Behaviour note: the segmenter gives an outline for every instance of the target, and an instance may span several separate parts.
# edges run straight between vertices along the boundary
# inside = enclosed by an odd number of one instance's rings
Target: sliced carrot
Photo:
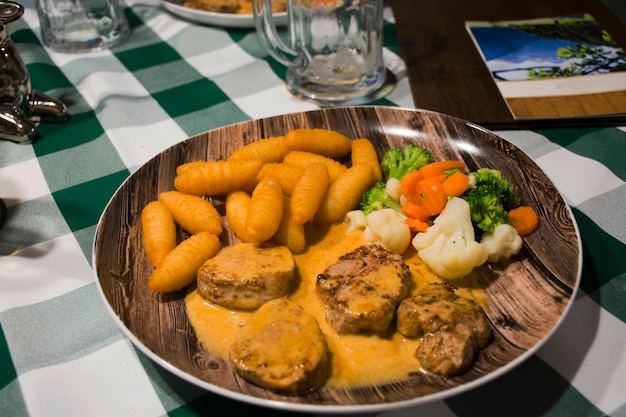
[[[524,236],[530,234],[538,227],[539,221],[537,214],[533,208],[528,206],[520,206],[516,208],[509,211],[508,215],[512,225],[517,231],[520,236]]]
[[[427,223],[421,220],[414,218],[410,217],[406,219],[407,226],[408,225],[410,230],[415,233],[422,232],[426,232],[429,226]]]
[[[455,160],[447,160],[445,161],[436,161],[428,164],[420,168],[419,170],[422,174],[424,178],[430,178],[442,175],[445,171],[457,168],[465,171],[466,167],[463,161]]]
[[[405,196],[412,199],[415,195],[417,187],[417,184],[423,177],[419,170],[414,170],[409,172],[402,178],[400,188],[401,193]]]
[[[442,184],[445,192],[447,196],[459,197],[467,190],[469,182],[469,176],[461,172],[457,171],[445,179]]]
[[[416,219],[423,221],[428,220],[429,216],[422,208],[421,206],[411,201],[409,201],[403,205],[402,210],[403,214],[411,218]]]
[[[461,161],[448,160],[444,161],[436,162],[426,165],[418,170],[412,171],[406,174],[401,181],[400,191],[409,201],[403,205],[403,213],[410,218],[424,222],[430,217],[440,214],[444,210],[449,195],[457,196],[462,194],[468,186],[469,178],[464,173],[458,173],[461,177],[455,176],[454,174],[447,178],[444,171],[456,168],[465,170],[465,164]],[[447,187],[450,190],[450,194],[443,185],[451,177],[456,177],[449,181]]]
[[[435,182],[443,183],[446,179],[447,178],[445,174],[440,174],[442,175],[437,175],[433,177],[427,178],[430,180],[437,181]]]
[[[418,182],[417,195],[414,201],[417,204],[430,216],[434,216],[440,214],[443,210],[447,202],[447,197],[441,183],[431,179],[425,179]]]

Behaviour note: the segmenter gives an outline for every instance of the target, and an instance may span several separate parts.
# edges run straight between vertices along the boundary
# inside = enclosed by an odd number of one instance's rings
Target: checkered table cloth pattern
[[[115,325],[98,294],[91,264],[92,243],[98,218],[116,189],[134,170],[163,149],[200,132],[231,123],[284,113],[315,109],[315,105],[293,99],[283,86],[284,68],[268,57],[252,30],[230,30],[193,24],[166,13],[156,0],[128,1],[126,12],[133,30],[130,40],[112,50],[80,55],[57,54],[42,47],[34,0],[24,0],[25,16],[8,27],[31,76],[33,87],[68,104],[72,117],[68,123],[40,125],[41,138],[29,146],[0,141],[0,196],[8,207],[8,218],[0,234],[0,414],[4,416],[119,416],[287,415],[291,413],[236,402],[202,390],[170,374],[139,352]],[[581,288],[572,309],[553,337],[531,358],[508,374],[477,389],[443,401],[382,414],[386,416],[421,415],[439,417],[470,416],[626,416],[626,133],[624,128],[565,128],[545,130],[497,132],[531,155],[553,180],[573,209],[583,241],[584,266]],[[389,12],[385,31],[386,59],[400,80],[393,93],[375,104],[413,107],[392,16]]]

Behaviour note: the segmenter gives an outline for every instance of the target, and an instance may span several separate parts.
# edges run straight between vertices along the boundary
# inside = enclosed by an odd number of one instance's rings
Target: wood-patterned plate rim
[[[376,106],[357,106],[325,109],[287,114],[243,122],[211,130],[192,137],[161,152],[129,176],[110,199],[98,223],[94,241],[92,262],[99,292],[113,319],[134,345],[159,365],[183,379],[209,391],[246,403],[285,410],[321,413],[349,413],[386,411],[444,399],[477,387],[506,373],[534,354],[554,333],[571,307],[581,278],[582,264],[582,245],[578,228],[572,212],[551,180],[529,156],[507,140],[484,128],[454,117],[426,110]],[[223,158],[238,146],[261,138],[278,135],[297,127],[320,127],[338,130],[352,138],[369,137],[381,155],[389,147],[412,143],[428,147],[437,159],[462,157],[471,170],[483,166],[499,169],[513,184],[524,203],[534,206],[539,214],[541,223],[537,231],[524,239],[523,251],[508,264],[476,268],[477,277],[487,288],[490,299],[488,314],[496,332],[496,339],[481,355],[474,367],[464,375],[450,379],[437,378],[423,373],[413,375],[406,381],[379,386],[345,390],[324,389],[319,392],[301,396],[282,396],[251,385],[236,376],[227,362],[204,350],[197,340],[184,312],[183,292],[170,295],[153,295],[147,289],[147,276],[151,270],[140,243],[140,210],[147,202],[157,198],[158,192],[173,189],[174,168],[181,163],[202,158]],[[168,319],[176,324],[165,332],[159,327]],[[222,234],[226,244],[233,237],[228,232]],[[161,336],[172,338],[166,344]]]

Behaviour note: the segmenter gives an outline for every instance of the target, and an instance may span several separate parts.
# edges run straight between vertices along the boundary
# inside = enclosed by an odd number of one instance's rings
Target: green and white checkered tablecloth
[[[135,349],[109,316],[97,289],[90,261],[96,221],[118,186],[138,167],[160,151],[202,131],[240,121],[317,108],[292,98],[283,86],[284,68],[268,57],[251,30],[230,30],[193,24],[166,13],[156,0],[132,0],[126,11],[134,33],[128,41],[111,51],[74,55],[58,54],[42,48],[34,0],[25,0],[25,16],[9,26],[12,37],[30,73],[33,87],[68,104],[72,117],[68,123],[39,125],[40,138],[29,146],[0,141],[0,196],[8,207],[8,218],[0,233],[0,416],[118,416],[286,415],[290,413],[235,402],[200,389],[170,374]],[[533,357],[503,377],[465,394],[410,409],[387,412],[385,416],[481,417],[548,416],[626,416],[626,130],[618,128],[563,128],[546,130],[498,132],[532,156],[557,185],[572,208],[583,239],[584,265],[581,289],[570,312],[554,336]],[[413,107],[391,14],[385,32],[388,62],[400,79],[393,94],[375,104]]]

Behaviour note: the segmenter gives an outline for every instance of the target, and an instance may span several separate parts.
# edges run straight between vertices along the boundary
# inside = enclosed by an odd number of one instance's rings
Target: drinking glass
[[[383,59],[383,0],[287,0],[289,46],[281,38],[272,17],[272,0],[253,0],[253,8],[256,30],[260,40],[271,56],[287,67],[286,82],[288,90],[296,96],[330,105],[350,104],[370,101],[388,93],[383,88],[386,84],[386,71]]]
[[[59,52],[82,52],[102,50],[117,44],[126,38],[130,33],[129,25],[123,10],[122,0],[36,0],[43,41],[45,45]]]

